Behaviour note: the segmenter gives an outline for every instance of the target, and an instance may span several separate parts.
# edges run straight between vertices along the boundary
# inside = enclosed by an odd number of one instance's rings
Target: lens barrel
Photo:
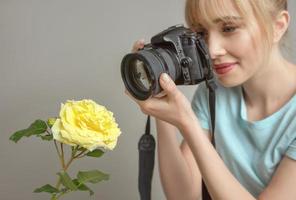
[[[176,56],[169,51],[165,49],[159,48],[153,48],[145,49],[145,48],[135,53],[132,53],[125,55],[121,63],[121,75],[124,82],[126,88],[134,98],[141,100],[145,100],[161,92],[161,88],[159,82],[159,78],[161,74],[165,72],[169,74],[174,81],[180,73],[179,65]]]

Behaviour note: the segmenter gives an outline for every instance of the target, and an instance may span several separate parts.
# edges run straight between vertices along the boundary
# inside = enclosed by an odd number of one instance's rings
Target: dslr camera
[[[151,38],[151,43],[146,45],[141,49],[135,53],[131,53],[124,56],[121,63],[121,75],[126,88],[132,96],[139,100],[147,100],[150,96],[154,96],[162,91],[159,81],[159,78],[162,73],[167,73],[177,85],[192,85],[197,84],[203,81],[210,81],[214,78],[213,73],[210,55],[203,36],[192,31],[182,25],[175,25],[159,33]]]

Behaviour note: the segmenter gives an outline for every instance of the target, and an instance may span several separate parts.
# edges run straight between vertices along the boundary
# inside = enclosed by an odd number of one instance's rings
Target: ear
[[[281,39],[287,30],[290,22],[290,16],[288,11],[284,10],[283,9],[277,16],[274,23],[274,37],[273,41],[274,43],[278,43]]]

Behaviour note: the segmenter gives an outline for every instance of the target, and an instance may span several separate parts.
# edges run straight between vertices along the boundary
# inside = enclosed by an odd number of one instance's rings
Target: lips
[[[215,72],[220,75],[225,74],[232,70],[235,66],[238,63],[234,62],[232,63],[227,63],[215,64],[214,67]]]

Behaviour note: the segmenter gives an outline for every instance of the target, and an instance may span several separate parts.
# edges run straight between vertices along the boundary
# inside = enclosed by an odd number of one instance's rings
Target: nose
[[[211,58],[213,60],[225,55],[228,52],[225,49],[224,45],[223,38],[222,38],[217,34],[213,33],[209,33],[208,36],[207,41],[210,54]]]

